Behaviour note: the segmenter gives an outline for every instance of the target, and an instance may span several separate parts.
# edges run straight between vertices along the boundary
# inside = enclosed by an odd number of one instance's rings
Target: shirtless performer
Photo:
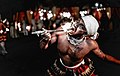
[[[79,20],[75,20],[73,23],[69,22],[64,23],[62,26],[55,30],[63,29],[64,31],[55,32],[51,34],[46,32],[43,36],[43,37],[40,41],[40,48],[42,49],[46,49],[50,46],[49,45],[54,43],[57,42],[57,47],[59,54],[59,59],[56,59],[53,65],[48,69],[47,68],[48,76],[97,76],[94,73],[95,69],[93,65],[92,66],[92,61],[88,58],[85,56],[92,51],[93,52],[99,57],[106,60],[113,62],[117,64],[120,64],[120,60],[118,60],[115,58],[102,52],[99,47],[99,46],[95,40],[98,36],[97,29],[98,31],[99,25],[96,19],[91,15],[88,15],[83,17]],[[66,27],[67,25],[67,28],[71,28],[71,30],[67,31]]]

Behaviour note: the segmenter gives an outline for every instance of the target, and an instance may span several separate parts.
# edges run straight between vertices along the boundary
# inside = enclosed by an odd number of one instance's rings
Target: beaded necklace
[[[75,38],[71,36],[68,34],[67,33],[67,38],[69,43],[75,46],[77,46],[82,42],[84,41],[86,37],[84,36],[80,39]]]

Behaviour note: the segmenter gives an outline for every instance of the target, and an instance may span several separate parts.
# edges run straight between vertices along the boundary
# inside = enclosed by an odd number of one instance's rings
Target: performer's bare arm
[[[93,51],[96,55],[104,60],[109,60],[107,61],[113,62],[119,64],[120,64],[120,60],[117,59],[110,55],[103,53],[100,49],[96,41],[94,44],[96,47],[97,48],[93,49]]]
[[[63,33],[64,33],[64,31],[60,31],[58,32],[53,32],[52,34],[48,33],[46,33],[44,34],[48,37],[47,38],[46,40],[42,40],[40,43],[40,48],[43,49],[47,49],[50,43],[51,44],[52,44],[56,42],[57,38],[57,36]],[[63,28],[59,27],[55,30],[61,30]]]
[[[41,40],[40,44],[40,48],[43,49],[47,49],[49,46],[49,44],[52,44],[56,42],[57,38],[57,36],[58,32],[54,32],[51,34],[52,33],[47,33],[43,34],[48,38],[45,40]],[[59,29],[59,28],[58,27],[58,29]],[[56,28],[56,30],[57,30],[57,29]]]
[[[52,35],[49,33],[45,34],[47,37],[44,39],[43,37],[40,41],[40,48],[43,49],[47,49],[49,45],[50,44],[51,44],[55,43],[57,38],[55,34],[52,34]]]

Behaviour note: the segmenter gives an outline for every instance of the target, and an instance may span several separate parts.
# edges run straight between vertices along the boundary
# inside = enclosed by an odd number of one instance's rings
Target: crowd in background
[[[30,34],[34,31],[41,30],[41,28],[50,29],[55,29],[60,26],[60,22],[61,23],[67,19],[70,19],[72,17],[77,17],[75,18],[89,14],[92,14],[98,21],[100,26],[99,30],[104,31],[114,30],[114,27],[118,28],[119,26],[119,24],[118,24],[114,21],[115,19],[113,18],[120,18],[115,15],[114,15],[113,11],[115,11],[118,10],[114,8],[114,10],[112,8],[108,7],[91,7],[87,5],[86,4],[83,8],[75,7],[66,8],[64,7],[65,8],[53,7],[52,9],[48,8],[44,8],[43,5],[41,8],[41,6],[33,10],[29,9],[29,10],[17,12],[14,15],[13,13],[13,18],[12,22],[10,22],[6,19],[4,20],[3,21],[1,17],[2,24],[3,22],[7,27],[9,30],[9,32],[8,32],[11,38],[17,38],[21,35],[24,36],[28,36]],[[117,24],[117,26],[113,26],[113,24]],[[118,21],[118,23],[120,19],[117,19]],[[113,23],[112,21],[113,19]]]

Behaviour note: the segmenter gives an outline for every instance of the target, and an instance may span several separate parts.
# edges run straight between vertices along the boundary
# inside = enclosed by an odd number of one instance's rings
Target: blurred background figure
[[[107,14],[106,10],[102,10],[101,12],[102,14],[100,20],[100,30],[105,31],[109,30],[109,24],[110,22],[108,17]]]
[[[6,20],[2,21],[1,19],[0,21],[0,54],[2,55],[6,55],[8,53],[5,48],[6,36],[6,26],[4,24]]]

